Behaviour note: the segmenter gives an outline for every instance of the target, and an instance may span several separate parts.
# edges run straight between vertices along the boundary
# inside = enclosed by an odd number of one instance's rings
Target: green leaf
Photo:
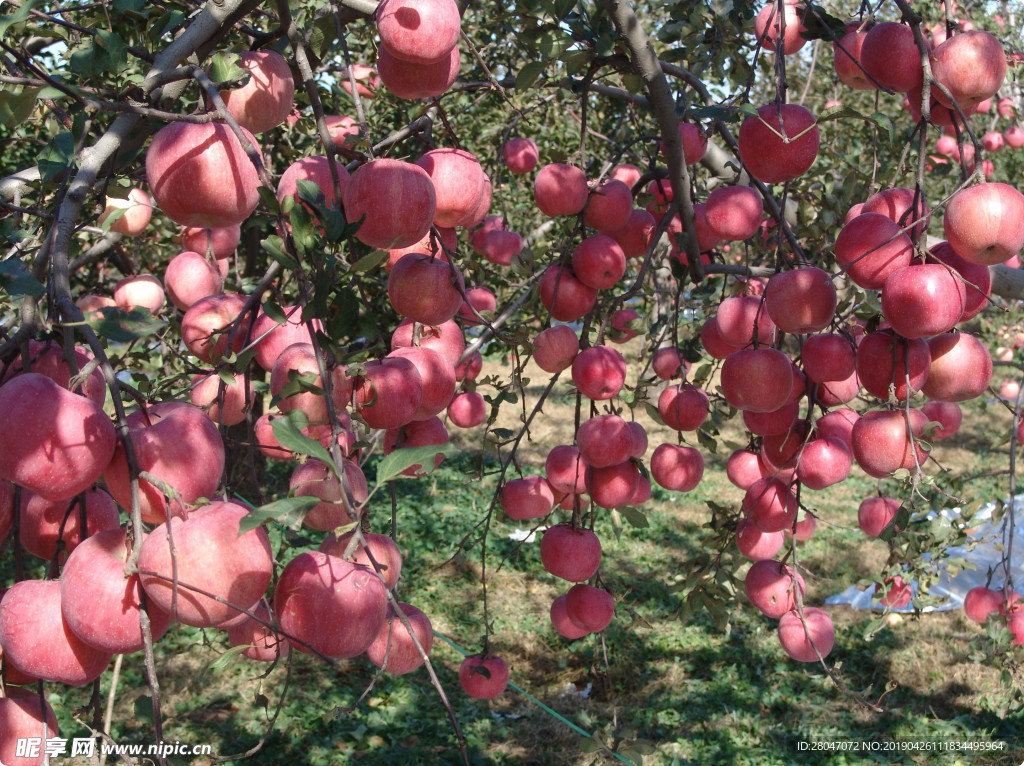
[[[516,90],[525,90],[530,88],[546,68],[547,63],[542,61],[528,63],[520,69],[516,77]]]
[[[45,292],[45,287],[34,278],[22,261],[16,258],[0,262],[0,287],[11,296],[28,295],[33,298],[40,298]]]
[[[114,342],[128,342],[154,334],[165,326],[166,322],[153,316],[147,308],[135,307],[128,311],[115,307],[104,307],[91,314],[87,321],[100,336]]]
[[[71,132],[65,131],[56,135],[50,142],[37,156],[37,166],[40,172],[41,179],[44,183],[60,175],[72,167],[75,153],[75,145],[74,138]]]
[[[20,4],[15,10],[13,14],[0,16],[0,38],[6,39],[6,35],[9,28],[13,26],[23,24],[28,18],[33,7],[37,2],[37,0],[29,0]],[[12,35],[21,33],[18,31],[14,31]]]
[[[241,85],[248,81],[251,72],[240,66],[240,55],[236,52],[217,52],[211,58],[211,64],[209,70],[209,77],[216,84],[231,83]]]
[[[113,5],[114,9],[120,13],[126,15],[136,15],[144,18],[149,15],[145,8],[148,4],[148,0],[114,0]]]
[[[104,71],[109,74],[118,74],[127,67],[127,46],[123,39],[116,33],[104,30],[95,30],[94,45],[105,52],[106,64]]]
[[[298,265],[294,259],[284,251],[284,246],[280,237],[276,235],[272,235],[261,242],[262,248],[276,261],[286,268],[291,269],[296,269]]]
[[[286,415],[271,421],[274,436],[282,447],[296,453],[316,458],[326,464],[332,472],[336,474],[336,469],[328,451],[320,442],[313,440],[300,431],[308,425],[308,417],[300,410],[292,410]]]
[[[376,268],[387,260],[389,256],[388,251],[376,250],[364,256],[351,265],[350,272],[364,272],[372,270]]]
[[[0,123],[10,129],[14,129],[29,118],[35,108],[40,89],[24,87],[19,89],[15,88],[0,91]]]
[[[645,514],[637,509],[629,506],[625,506],[618,509],[628,522],[633,526],[639,528],[647,528],[651,525]]]
[[[248,649],[251,647],[247,644],[239,646],[232,646],[225,651],[208,664],[206,669],[217,671],[222,669],[232,663]]]
[[[601,751],[605,749],[604,744],[599,741],[594,737],[580,739],[579,747],[580,753],[592,753]]]
[[[321,502],[321,498],[314,496],[284,498],[271,502],[252,510],[241,520],[239,528],[239,535],[273,521],[290,527],[299,523],[307,512]]]
[[[568,51],[560,57],[564,63],[568,72],[574,75],[579,73],[586,69],[593,57],[593,52],[589,49],[574,49]]]
[[[277,325],[285,325],[288,320],[283,310],[274,301],[267,301],[262,307],[264,313],[274,321]]]
[[[712,105],[706,106],[692,107],[687,111],[691,118],[695,120],[706,119],[715,119],[727,123],[733,123],[739,121],[741,116],[739,112],[735,107]]]
[[[377,468],[377,483],[382,484],[399,476],[405,470],[413,466],[419,465],[424,473],[430,473],[434,468],[435,456],[439,454],[446,455],[455,454],[458,450],[453,444],[447,444],[400,448],[395,450],[381,460]]]

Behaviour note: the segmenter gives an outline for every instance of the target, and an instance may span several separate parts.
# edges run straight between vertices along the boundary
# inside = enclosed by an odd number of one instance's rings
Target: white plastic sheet
[[[975,569],[962,569],[953,576],[941,561],[938,565],[941,573],[939,580],[931,585],[927,594],[944,600],[937,605],[925,607],[921,611],[942,611],[962,608],[965,594],[974,587],[986,585],[989,568],[995,568],[989,587],[998,590],[1002,588],[1006,580],[1004,568],[1000,564],[1004,554],[996,546],[1003,544],[1003,520],[994,525],[990,521],[997,504],[991,503],[979,510],[972,520],[974,531],[970,536],[972,545],[950,547],[948,553],[950,558],[960,558],[974,565]],[[1024,583],[1024,494],[1014,497],[1015,533],[1010,564],[1014,583],[1019,589]],[[876,586],[863,590],[853,586],[842,592],[825,599],[826,604],[846,604],[856,609],[883,611],[884,606],[874,599]],[[892,610],[898,612],[914,612],[912,603]],[[959,517],[959,509],[941,512],[953,519]],[[919,595],[919,585],[915,582],[911,584],[915,598]]]

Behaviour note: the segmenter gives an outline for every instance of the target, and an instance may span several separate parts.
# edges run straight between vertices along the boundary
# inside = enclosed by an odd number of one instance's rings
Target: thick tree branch
[[[603,6],[628,47],[633,65],[646,84],[648,95],[662,134],[663,149],[668,165],[670,182],[674,199],[678,204],[684,230],[687,234],[686,250],[694,282],[703,279],[703,273],[694,220],[693,203],[690,193],[690,178],[685,162],[675,109],[675,103],[664,71],[647,35],[629,4],[623,0],[604,0]]]

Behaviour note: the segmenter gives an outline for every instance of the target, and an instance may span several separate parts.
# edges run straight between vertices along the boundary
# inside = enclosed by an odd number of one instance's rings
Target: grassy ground
[[[974,662],[982,630],[955,611],[897,618],[867,638],[879,615],[828,606],[837,628],[836,647],[829,659],[842,690],[820,668],[786,659],[775,636],[775,621],[761,617],[742,597],[743,561],[729,544],[708,576],[719,594],[739,589],[739,595],[717,614],[686,595],[694,574],[718,553],[709,502],[736,509],[742,495],[724,479],[725,445],[709,460],[703,484],[686,496],[657,490],[644,511],[648,527],[625,524],[616,538],[610,512],[599,512],[596,528],[605,546],[601,578],[617,600],[617,617],[604,635],[569,643],[553,632],[548,621],[549,602],[565,588],[541,569],[537,544],[509,539],[517,525],[496,512],[487,540],[491,647],[509,661],[514,684],[557,712],[557,716],[512,688],[492,703],[468,700],[458,687],[459,650],[437,638],[432,657],[452,702],[473,764],[583,764],[612,762],[614,757],[566,724],[573,724],[619,754],[618,762],[688,764],[1020,763],[1024,756],[1024,719],[1006,704],[1014,697],[991,662]],[[257,744],[288,685],[275,728],[250,764],[447,764],[460,762],[455,736],[425,672],[378,681],[361,705],[356,702],[374,675],[363,660],[343,661],[336,671],[305,655],[271,669],[228,654],[222,633],[176,627],[160,644],[166,741],[211,742],[217,754],[245,751]],[[459,434],[464,451],[426,479],[398,483],[399,540],[405,556],[399,597],[424,609],[437,631],[468,652],[480,651],[484,630],[478,522],[485,516],[496,482],[496,462],[479,451],[472,434]],[[887,543],[867,539],[856,526],[856,505],[878,486],[861,474],[838,488],[804,495],[804,502],[819,512],[818,531],[798,552],[808,586],[806,602],[814,605],[852,584],[877,577],[890,556]],[[995,405],[973,405],[960,438],[936,452],[942,463],[959,471],[982,472],[999,465],[1006,455],[981,453],[982,436],[1009,425],[1009,416]],[[124,658],[113,732],[120,742],[151,742],[140,657]],[[548,447],[571,440],[574,403],[556,391],[521,452],[524,471],[537,472]],[[1002,752],[914,750],[811,751],[812,743],[833,742],[884,747],[931,742],[1005,743]],[[960,490],[971,508],[1003,492],[994,479],[977,479]],[[85,691],[72,690],[61,705],[64,732],[82,731],[67,713],[86,701]],[[390,513],[384,498],[374,510],[373,531],[387,531]],[[531,406],[543,381],[536,375],[526,394]],[[653,429],[650,449],[671,435]],[[867,708],[858,698],[880,703],[881,712]],[[472,547],[454,556],[467,535]]]

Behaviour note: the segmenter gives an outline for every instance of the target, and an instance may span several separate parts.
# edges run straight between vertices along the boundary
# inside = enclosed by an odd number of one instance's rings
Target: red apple
[[[562,594],[553,601],[550,610],[550,618],[555,631],[568,640],[574,640],[590,634],[587,629],[575,624],[569,617],[567,613],[565,604],[566,600],[566,594]]]
[[[800,662],[817,662],[819,655],[823,658],[828,656],[834,645],[835,633],[832,621],[826,612],[821,609],[813,607],[804,607],[803,612],[803,622],[797,610],[789,611],[781,617],[778,628],[780,642],[785,652],[793,659]]]
[[[695,448],[663,443],[655,449],[650,461],[650,470],[652,478],[663,488],[675,491],[686,492],[693,490],[702,480],[704,469],[704,460],[702,454]]]
[[[49,500],[58,500],[71,497],[86,489],[98,479],[114,452],[116,434],[109,418],[95,402],[71,392],[41,374],[31,372],[15,376],[0,386],[0,415],[9,433],[18,437],[6,439],[0,447],[0,479],[11,481],[33,491]]]
[[[595,401],[610,399],[618,395],[624,385],[626,373],[626,365],[624,357],[616,349],[606,346],[593,346],[582,351],[576,356],[571,365],[573,382],[584,395]]]
[[[429,619],[420,609],[400,601],[398,605],[412,627],[412,635],[390,606],[385,623],[366,651],[368,659],[376,666],[393,675],[402,675],[412,672],[424,664],[424,660],[412,637],[413,634],[424,652],[429,656],[433,642],[433,630]]]
[[[566,612],[570,619],[576,624],[592,633],[601,632],[609,625],[614,615],[615,606],[612,596],[605,590],[585,584],[576,584],[566,593]]]
[[[175,616],[182,623],[199,627],[213,627],[237,616],[240,608],[252,607],[265,592],[271,581],[273,562],[268,536],[262,527],[239,534],[240,521],[249,513],[246,507],[234,502],[216,501],[197,510],[186,519],[172,518],[169,522],[173,531],[168,535],[167,523],[157,526],[142,544],[139,556],[140,581],[147,595],[159,607]],[[187,586],[198,588],[222,600],[199,593]]]
[[[461,28],[461,18],[459,8],[454,0],[438,0],[428,3],[417,0],[383,0],[376,9],[375,19],[381,42],[395,57],[416,64],[429,64],[445,58],[457,44]]]
[[[453,318],[462,306],[465,287],[461,272],[445,260],[422,254],[411,254],[402,258],[394,265],[388,278],[388,295],[392,305],[398,313],[423,324],[435,326]]]
[[[781,549],[785,540],[785,532],[779,531],[770,533],[762,532],[750,519],[741,519],[737,524],[735,537],[737,547],[743,556],[754,561],[773,558]]]
[[[771,533],[793,528],[797,516],[798,506],[795,495],[778,479],[767,477],[758,480],[747,489],[743,501],[743,512],[761,531]]]
[[[602,468],[622,463],[631,457],[634,446],[634,435],[628,423],[618,415],[606,414],[591,418],[581,424],[577,433],[577,442],[580,453],[588,466]]]
[[[861,384],[871,394],[882,400],[889,400],[890,394],[898,401],[904,400],[923,388],[929,375],[930,356],[927,342],[921,338],[907,339],[895,335],[892,330],[880,330],[863,336],[856,352],[856,368]]]
[[[770,559],[764,559],[755,562],[746,573],[744,587],[748,600],[760,611],[768,617],[774,619],[780,618],[786,613],[796,608],[796,590],[799,589],[802,595],[805,589],[803,578],[796,575],[791,567]]]
[[[597,295],[597,290],[583,283],[567,268],[556,263],[547,267],[541,279],[539,289],[542,304],[550,311],[553,319],[560,321],[570,322],[581,318],[593,308]]]
[[[49,762],[45,756],[47,740],[58,737],[60,733],[54,712],[49,702],[41,699],[37,692],[8,688],[5,697],[0,698],[0,761],[8,766],[34,766]],[[22,750],[30,739],[36,740],[37,750],[31,754]]]
[[[149,407],[145,413],[136,412],[128,416],[129,435],[138,468],[154,476],[174,489],[176,494],[169,504],[160,488],[143,479],[139,479],[139,501],[143,520],[154,525],[166,521],[168,512],[176,516],[187,516],[189,506],[204,497],[212,497],[219,485],[225,462],[224,446],[217,427],[202,410],[182,402],[167,402]],[[127,459],[119,443],[103,473],[106,486],[118,504],[125,508],[131,508],[131,489]]]
[[[254,401],[254,394],[251,382],[247,386],[244,374],[237,373],[233,375],[233,384],[227,385],[219,375],[197,373],[192,379],[192,386],[190,392],[190,400],[192,404],[204,410],[209,418],[215,423],[231,426],[245,421],[249,404]]]
[[[797,466],[797,477],[807,489],[820,490],[843,481],[848,477],[852,464],[851,450],[842,439],[835,438],[817,438],[806,444],[798,459]]]
[[[220,626],[225,628],[230,646],[246,647],[242,654],[251,659],[264,662],[274,662],[283,655],[285,638],[272,628],[273,618],[266,604],[266,599],[262,599],[254,610],[254,617],[247,616],[236,624],[229,620],[229,626]]]
[[[98,678],[110,663],[113,653],[92,647],[71,631],[61,612],[61,583],[57,580],[22,580],[11,586],[0,603],[0,639],[4,660],[18,670],[40,679],[75,686],[83,686]]]
[[[933,76],[946,87],[954,100],[965,110],[995,95],[1002,84],[1007,71],[1007,59],[1002,43],[991,33],[979,30],[975,30],[954,35],[933,49],[929,55]],[[935,100],[947,106],[952,106],[949,98],[936,87],[932,91]]]
[[[921,56],[915,41],[913,31],[910,26],[894,22],[883,22],[868,30],[861,47],[860,60],[864,68],[874,81],[882,86],[903,94],[922,85],[922,73]]]
[[[509,670],[504,660],[494,655],[486,656],[478,654],[466,657],[460,666],[459,674],[460,684],[467,695],[476,699],[492,699],[500,695],[507,688],[509,677]]]
[[[552,448],[547,455],[545,463],[545,472],[547,480],[556,493],[571,493],[580,494],[586,492],[585,476],[588,465],[581,455],[578,447],[569,445],[559,445]]]
[[[501,150],[503,160],[510,171],[515,174],[522,175],[532,171],[539,159],[538,147],[530,138],[514,137],[504,143]]]
[[[793,388],[792,362],[782,353],[774,348],[761,348],[736,351],[727,357],[721,369],[721,384],[723,395],[729,404],[738,409],[759,412],[770,412],[778,409],[788,401]]]
[[[286,565],[277,583],[274,594],[274,605],[281,631],[286,634],[295,649],[307,653],[318,652],[329,657],[354,657],[366,651],[380,632],[387,618],[387,590],[373,570],[318,551],[308,551],[299,554]]]
[[[763,202],[759,193],[750,186],[728,186],[715,188],[708,196],[706,203],[706,223],[716,236],[726,241],[744,241],[758,232],[763,216]]]
[[[309,528],[321,531],[329,531],[349,523],[354,520],[350,515],[342,498],[342,488],[340,480],[322,461],[311,459],[295,467],[290,478],[289,487],[294,497],[318,497],[321,501],[307,512],[302,521],[303,525]],[[357,516],[368,497],[368,490],[365,477],[357,464],[345,459],[344,464],[347,488],[352,492],[348,500]]]
[[[478,426],[486,420],[488,412],[488,408],[481,394],[475,391],[466,391],[455,395],[449,404],[447,410],[449,420],[456,426],[460,428],[472,428]]]
[[[19,539],[22,545],[29,553],[45,560],[52,560],[57,554],[59,542],[61,552],[60,561],[66,560],[69,554],[80,544],[82,537],[80,530],[82,509],[76,497],[55,501],[49,500],[25,488],[21,495],[19,530]],[[106,530],[116,529],[120,522],[119,510],[110,495],[101,489],[91,488],[85,491],[86,535],[91,536]]]
[[[447,91],[457,79],[461,62],[460,52],[457,45],[438,61],[426,64],[404,61],[394,56],[387,47],[381,45],[378,49],[377,70],[381,81],[392,94],[401,99],[408,100],[429,99],[439,96]]]
[[[276,195],[278,202],[283,203],[286,198],[298,195],[298,181],[308,181],[314,183],[322,192],[326,206],[337,207],[335,187],[326,156],[302,157],[287,167],[279,180]],[[349,175],[344,165],[334,160],[335,167],[338,178],[338,186],[343,196],[349,179]],[[309,206],[303,202],[304,206],[312,212]]]
[[[794,104],[769,104],[759,108],[757,116],[748,116],[741,125],[738,140],[741,158],[745,167],[752,176],[768,184],[781,183],[799,177],[811,167],[817,155],[819,144],[819,131],[813,114],[807,108]]]
[[[426,171],[418,165],[398,160],[384,158],[370,161],[359,167],[351,176],[343,192],[343,204],[347,220],[352,223],[362,221],[354,236],[367,245],[380,249],[408,246],[420,241],[427,233],[434,219],[436,208],[434,185]]]
[[[579,339],[571,327],[564,325],[556,325],[541,331],[534,340],[534,360],[541,369],[547,372],[556,373],[568,368],[579,353]]]
[[[419,345],[434,349],[440,352],[454,365],[458,365],[465,349],[465,340],[461,328],[453,321],[449,320],[435,327],[419,326]],[[414,322],[408,318],[399,323],[392,335],[391,342],[391,349],[413,346],[413,336]]]
[[[627,258],[641,258],[645,256],[650,245],[656,226],[654,216],[645,209],[632,209],[626,223],[622,228],[612,231],[602,232],[616,241]]]
[[[671,429],[679,431],[695,431],[704,423],[710,409],[709,399],[703,390],[688,384],[668,386],[659,397],[658,406],[658,411],[666,425]]]
[[[991,613],[999,613],[1005,601],[1004,592],[988,588],[984,586],[977,586],[968,591],[964,598],[963,605],[965,614],[971,621],[984,625]]]
[[[469,226],[473,224],[473,218],[484,194],[487,177],[477,157],[462,149],[441,148],[426,152],[415,164],[423,168],[430,177],[435,189],[436,205],[434,224],[439,227]]]
[[[782,4],[782,12],[784,16],[785,31],[782,30],[783,19],[780,19],[779,6],[774,0],[769,0],[760,10],[755,18],[755,33],[757,42],[769,50],[777,51],[779,36],[783,39],[782,52],[787,56],[800,50],[807,41],[801,34],[804,29],[800,14],[800,9],[797,5],[789,4]]]
[[[293,109],[294,103],[294,82],[287,60],[280,54],[272,50],[258,51],[244,51],[238,54],[240,67],[249,73],[249,81],[237,88],[220,93],[228,110],[240,125],[255,134],[260,134],[282,124]]]
[[[223,227],[184,227],[182,231],[182,245],[185,250],[196,252],[205,255],[209,255],[216,259],[221,260],[229,258],[235,251],[240,240],[241,232],[240,223]]]
[[[123,278],[115,285],[113,296],[115,304],[126,311],[138,307],[144,308],[154,315],[158,314],[165,302],[164,290],[161,281],[151,274],[141,274]]]
[[[158,206],[172,220],[185,226],[216,228],[238,224],[252,213],[259,201],[257,190],[260,184],[256,168],[229,127],[222,123],[198,123],[174,122],[160,129],[153,138],[146,155],[146,172],[149,185]],[[243,133],[255,148],[259,161],[263,160],[259,147],[251,133],[242,128]]]
[[[663,380],[672,380],[679,377],[685,377],[690,367],[690,363],[686,361],[680,348],[676,347],[661,347],[654,352],[651,359],[651,367],[657,377]]]
[[[104,210],[97,219],[97,223],[101,226],[117,211],[123,211],[117,219],[110,222],[107,230],[131,237],[140,235],[149,223],[152,215],[153,204],[148,194],[142,188],[134,187],[129,192],[126,198],[106,197]]]
[[[851,376],[855,370],[855,352],[850,340],[840,334],[828,333],[809,336],[804,343],[801,355],[801,360],[805,374],[811,381],[820,383],[826,381],[842,380]]]
[[[206,364],[217,364],[228,351],[228,338],[232,337],[231,350],[237,352],[241,350],[245,342],[249,322],[248,315],[242,315],[245,304],[244,297],[234,293],[219,293],[199,300],[188,309],[182,319],[181,328],[182,340],[189,351]]]
[[[574,583],[584,582],[594,576],[601,563],[601,544],[596,534],[588,529],[565,524],[558,524],[547,529],[541,538],[540,551],[542,563],[546,571],[556,576]]]
[[[829,325],[834,317],[837,299],[835,287],[828,273],[818,268],[806,267],[777,273],[769,280],[764,292],[765,310],[781,331],[795,334],[819,332]]]
[[[555,500],[553,489],[544,477],[535,475],[506,481],[502,487],[500,497],[502,508],[509,518],[518,521],[541,518],[550,513],[554,506]]]
[[[900,501],[892,498],[884,497],[872,497],[864,500],[860,503],[858,511],[858,523],[863,532],[870,537],[878,537],[894,518],[901,506]]]
[[[90,536],[75,549],[64,566],[60,581],[61,607],[65,623],[82,641],[99,650],[116,654],[128,654],[142,650],[144,642],[139,620],[140,602],[140,587],[138,574],[125,576],[125,565],[130,552],[127,546],[125,529],[113,528]],[[171,615],[149,600],[146,608],[153,640],[159,639],[168,629],[172,621]]]
[[[221,293],[223,288],[223,278],[219,269],[205,257],[193,251],[184,251],[170,260],[164,274],[164,285],[167,295],[175,306],[183,311],[187,311],[190,307],[203,298]]]
[[[847,86],[859,90],[869,90],[877,87],[866,74],[861,63],[863,45],[868,31],[858,31],[858,23],[848,23],[843,37],[833,41],[834,66],[837,77]]]
[[[578,167],[561,163],[554,163],[543,166],[537,173],[534,184],[534,199],[541,212],[550,217],[567,216],[576,215],[582,211],[589,197],[589,189],[584,171]]]
[[[397,357],[387,357],[382,360],[374,360],[364,363],[365,373],[355,378],[354,401],[356,410],[370,428],[386,429],[398,427],[412,421],[419,411],[423,394],[422,379],[415,365],[408,359]]]
[[[393,590],[400,579],[402,567],[402,556],[398,546],[390,536],[366,532],[362,533],[365,544],[354,545],[352,556],[345,556],[354,533],[348,532],[340,535],[329,533],[319,547],[321,552],[344,559],[365,567],[371,571],[377,571],[374,562],[380,567],[380,573],[388,590]]]
[[[970,333],[958,332],[934,336],[927,341],[930,357],[929,374],[920,390],[931,399],[948,402],[966,401],[981,395],[989,386],[993,371],[993,362],[988,348]]]
[[[1018,253],[1024,246],[1024,196],[1015,187],[1002,183],[982,183],[957,192],[946,207],[943,222],[946,239],[957,254],[969,262],[984,265],[1003,263]]]
[[[603,181],[592,190],[585,211],[585,221],[586,225],[604,233],[621,229],[628,223],[633,207],[633,197],[629,186],[617,179],[611,178]]]
[[[940,424],[932,434],[932,439],[943,439],[952,437],[958,431],[963,419],[961,408],[956,402],[948,402],[930,401],[923,404],[921,410],[930,422],[934,421]]]
[[[920,338],[947,332],[960,321],[966,307],[966,288],[964,282],[955,271],[943,264],[920,264],[916,263],[893,272],[887,279],[881,290],[881,303],[883,315],[895,332],[907,338]]]
[[[902,468],[912,472],[927,459],[927,452],[921,441],[921,431],[927,420],[919,410],[912,408],[908,410],[875,410],[864,413],[854,426],[851,434],[852,452],[859,466],[869,475],[876,478],[886,478],[895,471]],[[913,436],[913,447],[911,441],[911,432]]]
[[[929,214],[928,207],[922,195],[918,195],[914,189],[906,187],[895,187],[882,190],[868,198],[863,205],[862,212],[881,213],[904,229],[916,220],[923,220],[911,230],[919,238],[925,229],[924,223],[927,219]]]
[[[852,281],[866,289],[880,289],[891,274],[899,269],[910,265],[913,254],[913,245],[909,237],[901,231],[899,225],[880,213],[867,212],[858,216],[845,225],[835,241],[836,261]]]
[[[523,241],[521,235],[516,232],[500,229],[495,229],[486,232],[483,236],[479,250],[486,260],[499,266],[509,266],[513,258],[521,253],[523,249]]]
[[[590,465],[585,474],[585,486],[594,504],[600,508],[613,509],[627,505],[638,492],[640,474],[636,464],[631,458],[611,466],[596,468]]]

